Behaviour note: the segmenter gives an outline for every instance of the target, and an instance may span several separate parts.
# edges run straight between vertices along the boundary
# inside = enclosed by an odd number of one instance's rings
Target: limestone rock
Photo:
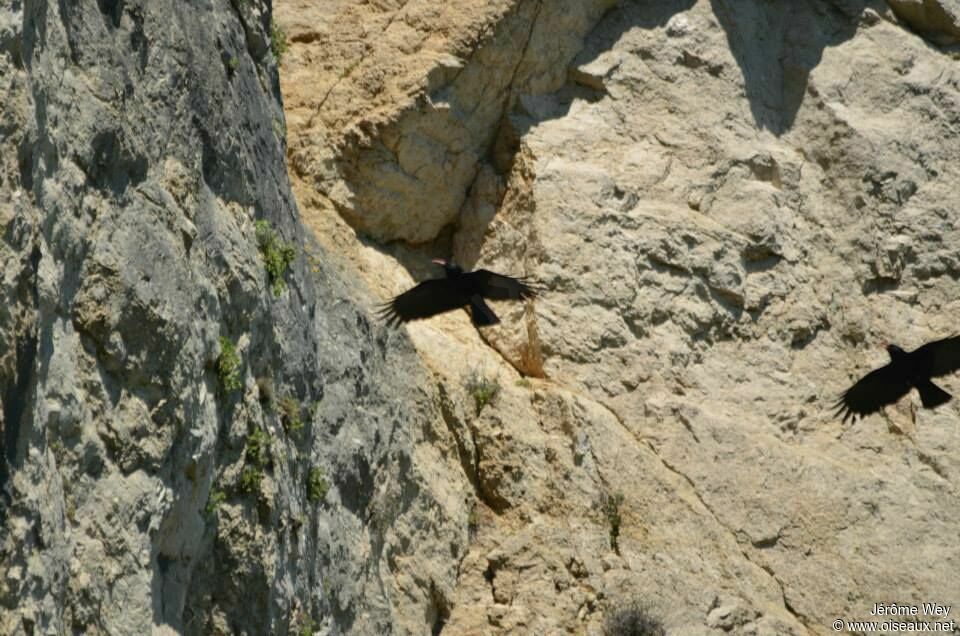
[[[955,44],[960,41],[960,2],[956,0],[887,0],[890,6],[896,14],[914,29],[931,37],[936,41],[942,44]]]
[[[830,405],[853,378],[884,360],[883,339],[911,346],[950,332],[958,280],[950,247],[957,241],[956,146],[948,112],[959,97],[949,59],[898,25],[881,2],[681,2],[623,3],[604,15],[563,63],[567,71],[535,89],[516,74],[499,124],[446,98],[502,83],[496,59],[514,54],[497,36],[423,75],[421,82],[454,86],[426,106],[397,100],[395,114],[353,112],[370,149],[392,145],[414,128],[442,141],[475,124],[487,134],[468,153],[470,179],[433,177],[444,212],[427,221],[417,196],[386,186],[394,199],[390,218],[361,214],[364,188],[385,183],[372,170],[328,173],[331,185],[318,186],[317,171],[300,168],[300,153],[327,157],[328,166],[356,160],[358,147],[331,141],[335,125],[291,126],[296,191],[315,231],[342,253],[383,299],[436,272],[423,265],[427,257],[451,254],[460,262],[535,278],[547,289],[539,300],[496,307],[503,323],[476,336],[462,313],[408,327],[423,361],[435,371],[462,465],[476,493],[471,539],[443,625],[453,633],[600,632],[604,614],[629,601],[642,601],[672,634],[734,633],[775,634],[827,633],[836,616],[864,617],[879,596],[952,597],[943,585],[957,565],[951,546],[958,528],[938,511],[955,497],[958,464],[949,450],[955,406],[928,413],[907,402],[850,427],[834,420]],[[461,380],[474,367],[495,371],[502,393],[477,416]],[[323,83],[327,73],[308,64],[306,48],[283,74],[288,103],[303,99],[307,76]],[[441,164],[422,146],[376,165]],[[453,234],[413,248],[381,239],[425,240],[451,222]],[[533,37],[524,56],[551,61],[555,51]],[[317,112],[331,113],[354,104],[331,96]],[[449,117],[426,119],[436,103],[451,104]],[[498,23],[505,30],[523,12],[520,6]],[[554,26],[545,3],[536,21]],[[515,389],[533,391],[526,404]]]
[[[883,362],[882,340],[910,339],[910,347],[951,331],[946,313],[957,290],[938,237],[956,236],[960,200],[944,188],[956,179],[956,147],[943,144],[941,123],[924,124],[926,104],[899,98],[942,63],[924,43],[883,21],[821,51],[824,39],[796,42],[787,55],[817,62],[795,77],[782,76],[784,99],[795,90],[805,93],[793,111],[769,106],[755,83],[759,51],[743,50],[742,17],[759,15],[775,24],[794,16],[813,34],[831,32],[828,19],[777,3],[739,3],[726,14],[718,4],[698,3],[683,12],[683,30],[670,10],[627,6],[610,13],[586,41],[586,51],[621,60],[596,99],[583,99],[571,86],[554,94],[555,106],[517,115],[523,167],[515,166],[498,220],[510,229],[491,233],[480,251],[480,262],[502,267],[518,259],[550,289],[533,312],[545,377],[601,400],[670,467],[685,477],[720,525],[732,532],[746,559],[761,566],[782,591],[783,605],[807,630],[824,631],[830,617],[865,613],[872,597],[905,594],[914,600],[943,593],[952,557],[950,527],[929,506],[954,489],[957,464],[942,452],[955,409],[917,413],[917,445],[889,433],[883,418],[869,419],[848,430],[832,419],[828,404],[858,370]],[[723,603],[707,612],[707,626],[743,631],[767,611],[754,600],[741,611]],[[857,361],[870,350],[851,346],[846,325],[855,308],[866,325],[856,327],[875,354]],[[519,335],[490,341],[518,366]],[[929,512],[900,523],[891,519],[899,501]],[[892,124],[893,116],[912,122],[909,151],[901,146],[903,128]],[[871,68],[870,86],[854,86],[861,65]],[[960,97],[953,85],[933,90],[950,102]],[[890,430],[910,430],[909,422],[893,412]],[[923,548],[903,549],[903,535],[914,535]],[[518,257],[514,233],[529,238]],[[633,25],[667,23],[665,29],[636,29]],[[936,468],[916,470],[925,455]],[[858,555],[885,554],[882,564]],[[876,461],[887,467],[878,477]]]
[[[400,239],[414,243],[429,242],[456,219],[480,162],[497,134],[497,129],[519,94],[541,94],[559,88],[566,76],[566,66],[581,47],[583,37],[613,0],[545,2],[541,0],[477,0],[439,5],[431,0],[416,0],[373,7],[369,5],[292,2],[278,3],[278,18],[286,22],[292,40],[302,43],[290,58],[285,100],[295,127],[291,145],[293,170],[362,232],[382,241]]]

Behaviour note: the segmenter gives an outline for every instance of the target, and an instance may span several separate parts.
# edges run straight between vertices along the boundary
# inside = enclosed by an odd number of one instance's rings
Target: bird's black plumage
[[[892,361],[885,366],[870,372],[847,390],[837,403],[837,415],[842,416],[844,423],[850,418],[862,417],[880,410],[884,406],[895,403],[913,388],[918,390],[924,408],[934,408],[950,400],[952,396],[931,382],[931,378],[948,374],[960,369],[960,336],[952,336],[944,339],[928,343],[911,352],[907,352],[895,345],[888,345],[887,349]]]
[[[535,287],[527,281],[495,273],[484,269],[468,272],[451,262],[440,260],[433,261],[443,266],[446,274],[445,278],[428,280],[397,296],[383,306],[379,315],[391,326],[410,321],[421,319],[462,307],[468,307],[473,323],[478,326],[497,324],[500,320],[484,300],[523,300],[535,298],[537,294]]]

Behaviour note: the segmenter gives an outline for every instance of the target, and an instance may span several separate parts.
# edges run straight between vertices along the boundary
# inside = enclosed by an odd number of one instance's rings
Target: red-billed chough
[[[850,418],[862,417],[880,410],[884,406],[895,403],[913,388],[918,390],[923,407],[932,409],[950,400],[952,396],[931,382],[931,378],[948,374],[960,369],[960,335],[928,343],[911,352],[907,352],[896,345],[890,344],[886,347],[891,359],[890,363],[869,373],[844,392],[837,404],[837,416],[842,415],[844,423]]]
[[[467,272],[452,262],[438,259],[433,262],[444,267],[446,277],[424,281],[385,304],[379,314],[391,326],[406,322],[425,318],[462,307],[468,307],[474,326],[485,326],[499,323],[499,319],[483,299],[502,300],[524,300],[536,297],[536,290],[528,281],[499,274],[483,269]]]

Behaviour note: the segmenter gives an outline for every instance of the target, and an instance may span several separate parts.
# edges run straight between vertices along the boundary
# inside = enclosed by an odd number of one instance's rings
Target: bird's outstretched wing
[[[919,357],[923,368],[929,369],[930,375],[934,377],[952,373],[960,369],[960,335],[955,335],[950,337],[925,344],[909,355]]]
[[[464,306],[469,302],[469,298],[448,279],[435,279],[422,282],[411,289],[397,296],[391,301],[383,305],[378,315],[381,319],[385,319],[389,326],[395,326],[403,322],[425,318]]]
[[[525,279],[515,278],[495,273],[485,269],[481,269],[464,275],[469,278],[477,290],[486,298],[494,300],[515,300],[535,298],[539,290],[529,281]]]
[[[880,410],[884,406],[895,403],[910,391],[911,385],[907,377],[892,365],[888,364],[869,373],[844,392],[837,404],[836,416],[841,416],[844,423],[850,418],[862,417]]]

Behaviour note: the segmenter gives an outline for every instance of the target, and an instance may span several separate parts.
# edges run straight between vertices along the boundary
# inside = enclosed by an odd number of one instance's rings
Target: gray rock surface
[[[435,407],[419,398],[425,379],[404,337],[376,330],[362,310],[370,298],[338,270],[337,258],[303,237],[284,164],[284,120],[268,30],[270,7],[262,2],[195,4],[153,0],[146,2],[0,4],[0,76],[3,82],[0,211],[3,216],[0,386],[4,465],[0,514],[0,634],[286,633],[313,626],[331,633],[417,631],[436,604],[431,589],[450,590],[456,577],[456,546],[465,544],[467,511],[455,480],[427,480],[426,474],[452,463],[428,442]],[[254,219],[264,219],[297,250],[282,294],[274,296],[255,238]],[[222,336],[237,344],[239,389],[228,391],[218,371]],[[285,431],[281,415],[283,397],[295,404],[305,425]],[[245,493],[241,476],[247,467],[260,471],[260,483]],[[267,440],[257,456],[250,437],[256,431]],[[313,470],[319,479],[312,497],[307,486]]]

